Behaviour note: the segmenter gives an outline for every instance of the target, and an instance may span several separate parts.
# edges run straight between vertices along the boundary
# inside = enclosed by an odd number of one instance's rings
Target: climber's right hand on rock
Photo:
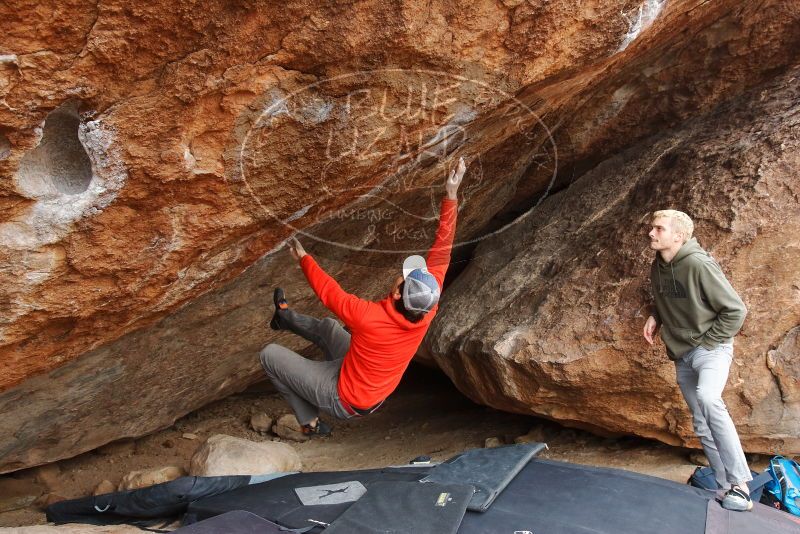
[[[466,170],[466,165],[463,157],[460,157],[456,169],[450,171],[448,178],[445,185],[447,197],[454,200],[457,199],[457,192]]]

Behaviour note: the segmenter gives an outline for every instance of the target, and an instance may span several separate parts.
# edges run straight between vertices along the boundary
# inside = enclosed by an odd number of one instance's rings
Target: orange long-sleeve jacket
[[[344,358],[338,382],[339,398],[354,407],[362,409],[370,408],[387,398],[395,389],[422,341],[438,309],[438,304],[417,323],[410,322],[397,311],[391,295],[378,302],[364,300],[343,290],[337,282],[320,267],[310,255],[305,255],[300,263],[307,280],[322,303],[340,319],[351,330],[351,345]],[[441,289],[449,265],[457,218],[457,201],[444,197],[441,206],[439,227],[432,247],[429,251],[426,260],[429,272],[435,277]]]

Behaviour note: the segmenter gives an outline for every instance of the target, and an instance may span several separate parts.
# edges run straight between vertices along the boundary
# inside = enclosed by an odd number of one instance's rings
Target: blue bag
[[[780,509],[800,517],[800,467],[796,461],[785,458],[781,456],[775,456],[770,460],[770,464],[767,470],[772,479],[764,487],[765,492],[770,496],[775,504],[780,504]]]

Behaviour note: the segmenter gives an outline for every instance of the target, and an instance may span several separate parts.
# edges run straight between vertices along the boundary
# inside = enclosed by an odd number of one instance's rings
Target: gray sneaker
[[[734,511],[750,511],[753,507],[753,503],[749,495],[738,486],[734,486],[729,490],[727,491],[722,501],[722,507]]]

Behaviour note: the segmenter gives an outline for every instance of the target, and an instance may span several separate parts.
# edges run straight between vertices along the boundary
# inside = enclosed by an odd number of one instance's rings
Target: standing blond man
[[[677,382],[692,413],[694,429],[699,438],[720,487],[728,490],[721,505],[730,510],[745,511],[753,508],[747,484],[752,478],[736,429],[722,398],[733,354],[733,338],[742,326],[746,313],[744,304],[715,261],[692,236],[694,225],[689,216],[675,209],[654,212],[650,234],[651,248],[657,252],[651,270],[651,282],[655,306],[645,325],[643,335],[648,343],[653,344],[655,332],[659,329],[669,357],[675,362]]]

